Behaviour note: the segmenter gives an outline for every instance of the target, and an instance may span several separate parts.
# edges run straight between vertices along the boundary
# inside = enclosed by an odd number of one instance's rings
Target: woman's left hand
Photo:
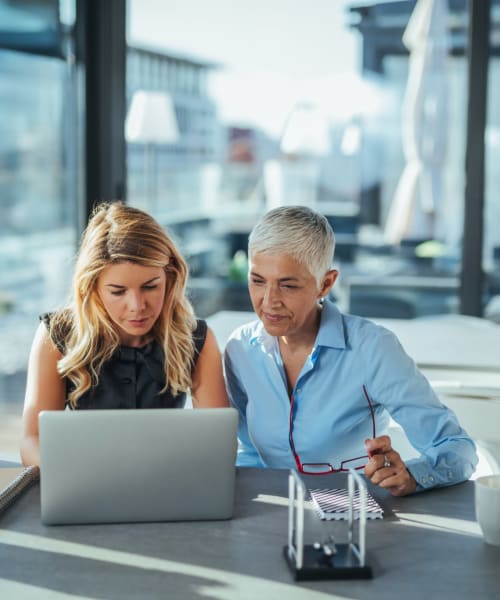
[[[417,485],[415,480],[408,470],[405,463],[398,452],[391,447],[391,440],[389,436],[385,435],[375,438],[365,440],[365,444],[370,461],[365,465],[364,470],[365,474],[371,482],[383,488],[387,489],[393,496],[403,496],[415,492]]]

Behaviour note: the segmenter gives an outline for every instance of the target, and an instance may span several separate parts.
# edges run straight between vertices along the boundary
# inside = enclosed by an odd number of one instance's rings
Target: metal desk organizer
[[[306,490],[304,483],[295,471],[291,470],[289,476],[288,545],[284,547],[284,556],[295,580],[340,579],[367,579],[372,578],[372,568],[365,563],[366,503],[367,492],[365,483],[359,475],[351,469],[348,475],[349,511],[348,516],[348,543],[340,544],[333,543],[333,539],[325,543],[316,542],[309,545],[304,545],[304,505]],[[359,489],[360,502],[358,536],[357,544],[354,538],[355,520],[353,506],[355,483]]]

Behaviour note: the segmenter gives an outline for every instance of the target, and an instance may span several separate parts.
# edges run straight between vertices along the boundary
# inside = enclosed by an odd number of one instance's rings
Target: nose
[[[146,304],[144,296],[142,292],[137,292],[131,291],[128,299],[129,301],[129,309],[131,312],[138,313],[144,309]]]
[[[280,303],[280,299],[279,290],[275,287],[270,285],[265,288],[263,301],[265,306],[269,306],[271,307],[276,305]]]

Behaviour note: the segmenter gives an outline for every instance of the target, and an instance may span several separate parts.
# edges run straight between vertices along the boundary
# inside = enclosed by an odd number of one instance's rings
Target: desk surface
[[[434,368],[460,370],[465,368],[500,374],[500,325],[483,319],[459,315],[439,315],[441,316],[423,317],[415,319],[372,319],[395,333],[408,353],[421,368]],[[221,349],[232,331],[238,326],[256,318],[254,312],[220,311],[207,319],[208,324],[213,328]]]
[[[485,545],[474,518],[473,482],[398,499],[379,489],[369,488],[385,510],[385,518],[367,524],[367,561],[374,570],[374,580],[294,582],[282,556],[282,548],[287,538],[287,471],[239,468],[237,478],[235,516],[231,521],[69,526],[46,527],[40,523],[39,485],[30,489],[0,516],[0,596],[7,598],[126,598],[224,599],[233,600],[258,598],[288,600],[335,598],[375,600],[438,598],[494,600],[500,588],[500,547]],[[307,544],[333,530],[341,543],[344,524],[321,523],[313,510],[307,510],[305,522]],[[337,487],[346,485],[343,474],[309,478],[305,483],[311,487]]]

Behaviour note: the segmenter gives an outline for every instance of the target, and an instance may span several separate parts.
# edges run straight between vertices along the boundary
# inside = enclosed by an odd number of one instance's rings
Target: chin
[[[286,327],[282,324],[276,324],[267,322],[264,320],[262,320],[263,325],[266,332],[273,336],[283,336],[287,335],[288,327]]]

